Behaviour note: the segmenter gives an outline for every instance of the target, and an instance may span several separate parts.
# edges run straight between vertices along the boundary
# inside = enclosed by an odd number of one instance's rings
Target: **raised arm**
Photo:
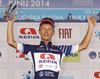
[[[17,48],[17,44],[15,40],[14,41],[13,30],[13,24],[16,19],[17,16],[15,15],[13,20],[6,19],[7,23],[8,21],[7,34],[7,43],[11,46],[15,48]],[[3,13],[3,17],[4,15],[6,13]]]
[[[88,30],[84,38],[80,44],[79,43],[79,47],[78,51],[80,51],[87,48],[90,42],[92,35],[94,27],[96,23],[96,20],[94,16],[95,15],[91,15],[88,19]]]

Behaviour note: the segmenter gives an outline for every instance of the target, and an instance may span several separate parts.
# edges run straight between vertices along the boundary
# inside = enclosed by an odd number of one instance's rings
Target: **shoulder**
[[[59,46],[54,45],[50,46],[53,48],[57,48]]]
[[[28,49],[33,48],[38,46],[39,45],[34,45],[28,44],[17,42],[19,48],[20,47],[27,48]]]
[[[40,46],[38,45],[34,45],[28,44],[24,44],[23,43],[24,47],[30,48],[34,48]]]

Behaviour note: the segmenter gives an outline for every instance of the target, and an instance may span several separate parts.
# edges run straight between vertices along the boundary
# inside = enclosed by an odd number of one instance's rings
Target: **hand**
[[[16,20],[17,16],[15,15],[14,14],[14,18],[15,19],[11,20],[4,18],[6,21],[10,22],[14,22]],[[2,16],[6,15],[5,14],[5,12],[4,12]]]
[[[89,26],[93,26],[94,27],[96,23],[96,19],[95,19],[94,15],[91,15],[88,19]]]

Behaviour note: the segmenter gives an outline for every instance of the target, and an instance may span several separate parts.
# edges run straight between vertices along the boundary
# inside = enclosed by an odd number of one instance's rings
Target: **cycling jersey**
[[[28,55],[29,58],[34,69],[34,74],[35,72],[34,79],[58,79],[58,77],[60,69],[61,63],[64,57],[68,55],[69,54],[75,53],[78,52],[78,46],[79,46],[78,44],[74,45],[68,45],[70,46],[64,45],[57,46],[53,45],[52,46],[52,42],[50,42],[47,44],[44,43],[46,42],[41,41],[40,45],[32,45],[20,43],[17,42],[18,48],[17,46],[17,50],[22,51],[20,52],[24,52],[24,54]]]

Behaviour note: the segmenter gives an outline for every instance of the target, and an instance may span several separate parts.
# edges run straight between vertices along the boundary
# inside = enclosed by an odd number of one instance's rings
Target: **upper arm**
[[[15,41],[11,42],[8,42],[9,45],[14,48],[17,49],[17,42]]]

